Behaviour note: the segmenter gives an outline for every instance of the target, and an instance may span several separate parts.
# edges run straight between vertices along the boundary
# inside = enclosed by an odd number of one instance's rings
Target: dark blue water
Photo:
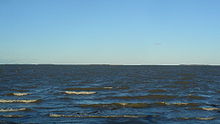
[[[177,124],[196,123],[206,124],[208,123],[213,124],[220,123],[220,66],[124,66],[92,65],[5,65],[0,65],[0,123],[8,123],[12,122],[19,123],[55,123],[104,124],[125,123],[138,124],[155,123],[168,124],[173,123]]]

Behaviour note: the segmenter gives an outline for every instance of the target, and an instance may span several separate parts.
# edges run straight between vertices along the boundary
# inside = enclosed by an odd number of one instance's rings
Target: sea
[[[220,66],[192,65],[113,65],[0,65],[0,124],[56,124],[62,123],[66,124],[70,123],[75,124],[220,124]]]

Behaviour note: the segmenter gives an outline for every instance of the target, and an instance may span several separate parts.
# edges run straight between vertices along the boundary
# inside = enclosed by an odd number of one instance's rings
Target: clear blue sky
[[[32,63],[47,64],[51,63],[56,64],[124,64],[179,64],[183,63],[188,64],[220,64],[220,0],[0,0],[0,63]]]

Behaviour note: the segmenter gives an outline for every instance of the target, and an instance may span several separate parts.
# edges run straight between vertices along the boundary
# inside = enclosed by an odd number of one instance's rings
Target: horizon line
[[[105,66],[103,65],[110,66],[130,66],[128,65],[133,66],[220,66],[220,64],[113,64],[99,63],[83,64],[74,64],[58,63],[40,63],[42,64],[36,63],[0,63],[0,65],[101,65]]]

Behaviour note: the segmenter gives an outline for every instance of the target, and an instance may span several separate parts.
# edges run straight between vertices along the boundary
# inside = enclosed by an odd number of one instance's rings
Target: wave
[[[151,104],[143,103],[113,103],[109,104],[81,104],[80,107],[125,107],[136,108],[140,108],[149,107],[150,105]]]
[[[25,89],[11,89],[11,91],[22,92],[27,92],[29,90]]]
[[[70,94],[82,95],[86,95],[95,94],[97,92],[87,92],[83,91],[79,92],[71,91],[66,91],[63,93]]]
[[[186,81],[177,81],[173,83],[180,84],[190,84],[194,82]]]
[[[8,93],[10,94],[6,94],[9,95],[22,96],[30,95],[32,93]]]
[[[112,87],[95,87],[91,88],[67,88],[64,90],[106,90],[114,88]]]
[[[33,107],[36,109],[56,109],[61,107]]]
[[[220,110],[220,108],[190,108],[190,110],[200,110],[213,111]]]
[[[112,99],[173,99],[178,97],[178,96],[164,95],[147,95],[143,96],[123,96],[109,97]]]
[[[0,103],[34,103],[42,101],[40,100],[10,100],[0,99]]]
[[[99,108],[97,107],[110,108],[141,108],[152,107],[167,106],[176,106],[180,107],[191,106],[200,106],[200,104],[196,103],[171,103],[161,102],[158,102],[154,103],[118,103],[102,104],[80,104],[80,107],[92,107],[97,108],[95,107]]]
[[[161,102],[157,102],[155,103],[151,103],[150,105],[151,107],[164,106],[176,106],[180,107],[191,106],[199,106],[202,104],[196,103],[173,103]]]
[[[10,108],[6,108],[8,109],[0,109],[0,112],[10,112],[23,111],[29,111],[31,109],[24,108],[16,109]]]
[[[104,87],[102,88],[108,89],[112,89],[114,87]]]
[[[186,98],[191,99],[202,100],[206,99],[206,97],[198,96],[193,95],[189,94],[190,95],[183,97]]]
[[[171,105],[180,106],[200,106],[202,104],[196,103],[167,103],[167,105]]]
[[[180,120],[213,120],[217,118],[215,117],[183,117],[179,118],[176,119]]]
[[[147,92],[154,93],[167,92],[167,90],[161,89],[152,89],[154,90],[150,90]]]
[[[20,118],[25,116],[22,115],[0,115],[0,117],[11,118]]]
[[[85,116],[77,115],[69,115],[55,114],[49,114],[49,117],[56,117],[54,118],[62,117],[66,117],[81,118],[141,118],[148,117],[148,115],[117,115],[103,116],[91,116],[83,115]]]
[[[186,96],[182,96],[168,95],[145,95],[143,96],[120,96],[108,97],[106,98],[115,99],[173,99],[178,98],[182,98],[186,99],[185,98],[198,100],[202,100],[206,99],[206,97],[198,96],[190,95]]]

